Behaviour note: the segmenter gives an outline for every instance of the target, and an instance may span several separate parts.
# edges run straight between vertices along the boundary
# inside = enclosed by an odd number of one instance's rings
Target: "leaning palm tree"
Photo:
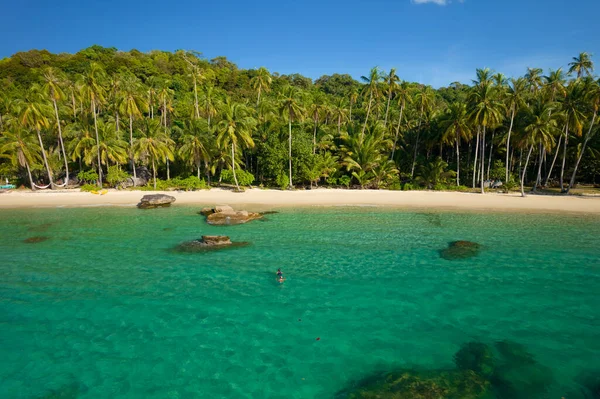
[[[144,121],[142,132],[142,136],[136,141],[134,148],[134,153],[136,158],[149,161],[152,166],[153,174],[154,189],[156,189],[156,167],[158,162],[166,162],[167,159],[174,159],[172,148],[175,143],[169,137],[164,134],[159,122],[151,119]]]
[[[265,93],[270,91],[270,86],[272,82],[272,78],[268,70],[264,67],[260,67],[256,72],[256,74],[250,81],[252,88],[257,91],[257,98],[256,107],[258,108],[260,103],[261,93],[265,91]]]
[[[82,75],[79,83],[83,96],[90,102],[91,110],[93,116],[96,139],[96,144],[98,151],[97,155],[98,169],[98,183],[101,188],[102,186],[102,170],[100,156],[100,143],[98,131],[97,110],[98,105],[102,104],[105,99],[104,95],[105,91],[102,85],[102,80],[104,79],[105,75],[104,71],[101,66],[96,63],[91,63],[87,71]]]
[[[591,55],[586,52],[581,52],[578,57],[573,57],[573,61],[569,64],[570,68],[568,72],[570,74],[576,73],[578,79],[579,79],[586,75],[591,76],[593,72],[594,68],[594,64],[591,59]]]
[[[557,121],[557,116],[551,112],[553,108],[552,104],[548,104],[538,101],[532,107],[526,117],[526,124],[524,130],[524,138],[522,144],[525,148],[529,147],[525,163],[521,173],[521,195],[525,198],[524,187],[524,182],[529,161],[533,149],[537,146],[548,148],[552,148],[555,142],[554,137],[560,133]]]
[[[13,123],[2,134],[0,141],[0,153],[6,153],[9,155],[11,162],[14,166],[18,166],[26,168],[30,184],[31,189],[35,191],[35,187],[31,172],[31,165],[38,161],[38,146],[33,135],[30,130],[22,127],[17,123]]]
[[[129,146],[130,162],[135,184],[137,178],[135,165],[134,154],[133,125],[134,119],[142,118],[142,112],[146,110],[147,105],[145,102],[139,81],[133,76],[129,76],[124,79],[123,90],[123,99],[120,105],[120,111],[124,114],[128,115],[129,121],[129,128],[130,138]]]
[[[506,107],[509,111],[510,117],[510,124],[506,140],[506,151],[505,174],[505,182],[508,182],[509,178],[509,173],[510,167],[509,163],[510,149],[510,142],[513,129],[515,116],[522,107],[526,106],[525,100],[526,86],[526,80],[523,78],[516,78],[518,79],[511,78],[510,83],[505,96]]]
[[[41,130],[49,127],[49,123],[47,115],[51,113],[50,107],[46,103],[41,89],[39,85],[34,83],[23,99],[17,102],[17,112],[20,123],[23,127],[28,128],[36,132],[49,181],[50,188],[54,188],[54,184],[53,180],[52,171],[49,165],[41,134]]]
[[[289,145],[288,159],[289,173],[289,188],[293,189],[292,174],[292,122],[300,120],[304,114],[303,101],[303,94],[299,89],[294,86],[287,86],[280,95],[279,104],[279,109],[282,116],[287,119],[289,131],[288,141]]]
[[[381,73],[377,66],[371,69],[368,77],[364,76],[361,76],[361,80],[366,83],[363,90],[364,93],[369,93],[369,98],[366,116],[365,119],[361,134],[363,137],[366,128],[371,110],[374,97],[378,95],[379,89],[379,84],[382,78]]]
[[[43,88],[48,97],[53,104],[57,126],[60,146],[65,168],[65,186],[68,185],[69,178],[68,159],[66,155],[62,132],[61,122],[59,116],[57,102],[65,98],[64,92],[62,90],[61,85],[63,80],[59,73],[53,68],[49,67],[43,71],[44,86]]]
[[[481,192],[484,193],[484,188],[485,142],[486,128],[498,126],[502,121],[505,108],[503,103],[496,97],[495,87],[488,83],[474,87],[469,97],[469,112],[472,122],[482,128],[481,147]]]
[[[218,129],[219,133],[217,139],[218,146],[226,147],[231,146],[231,163],[232,171],[237,190],[240,191],[239,185],[235,171],[235,152],[236,148],[241,147],[251,148],[255,146],[252,137],[252,132],[256,124],[255,119],[250,116],[250,110],[242,104],[234,103],[228,98],[223,105],[221,114],[222,118],[218,125]]]
[[[470,140],[472,136],[472,131],[467,112],[466,104],[457,102],[451,104],[444,115],[441,117],[440,126],[443,132],[442,141],[446,143],[455,143],[457,165],[456,178],[456,185],[460,187],[460,140]]]
[[[574,185],[577,171],[587,145],[592,136],[593,131],[600,105],[600,80],[596,81],[589,79],[586,81],[585,98],[586,101],[591,107],[593,114],[591,122],[589,123],[589,127],[584,138],[583,144],[576,162],[566,193],[568,194]]]

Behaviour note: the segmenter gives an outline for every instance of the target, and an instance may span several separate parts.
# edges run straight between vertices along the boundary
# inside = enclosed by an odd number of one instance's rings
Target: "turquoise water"
[[[330,398],[375,371],[412,367],[425,368],[453,367],[452,356],[464,342],[476,340],[491,344],[508,339],[524,345],[539,363],[551,368],[552,382],[538,398],[581,397],[581,375],[600,372],[600,218],[577,215],[550,215],[451,213],[423,213],[380,208],[323,208],[286,210],[250,224],[230,227],[207,226],[195,207],[176,207],[145,211],[129,208],[101,208],[0,210],[0,398],[29,398],[52,394],[58,397],[104,398]],[[235,241],[250,241],[247,247],[197,254],[172,252],[173,246],[205,234],[227,234]],[[478,257],[454,261],[441,259],[438,251],[458,239],[479,242],[483,247]],[[274,273],[281,266],[288,280],[282,285],[275,282]],[[51,237],[44,242],[26,244],[22,240],[36,236]]]

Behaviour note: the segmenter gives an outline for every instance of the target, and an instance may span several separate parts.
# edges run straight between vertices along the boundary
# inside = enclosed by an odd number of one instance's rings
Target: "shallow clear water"
[[[191,206],[142,211],[130,208],[103,208],[0,210],[0,398],[30,398],[49,394],[86,398],[329,398],[374,371],[408,367],[431,368],[453,367],[452,356],[463,343],[474,340],[490,343],[507,339],[525,345],[538,361],[552,369],[553,383],[541,397],[579,397],[580,375],[600,370],[600,218],[577,215],[550,215],[451,213],[424,213],[378,208],[317,208],[282,212],[243,226],[209,227]],[[227,234],[235,241],[250,241],[247,247],[200,254],[181,254],[170,250],[179,243],[205,234]],[[483,244],[481,253],[473,259],[450,261],[441,259],[438,251],[459,238]],[[274,279],[276,269],[281,266],[288,280],[280,286]],[[35,236],[49,236],[47,241],[27,245],[23,240]]]

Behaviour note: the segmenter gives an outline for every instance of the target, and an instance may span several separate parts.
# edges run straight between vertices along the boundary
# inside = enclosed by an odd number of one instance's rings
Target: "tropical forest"
[[[282,75],[264,68],[242,70],[224,56],[206,60],[200,52],[180,50],[175,52],[153,51],[146,53],[93,46],[73,54],[31,50],[0,60],[0,175],[9,183],[34,190],[70,187],[131,187],[135,189],[199,189],[222,184],[240,190],[247,186],[291,188],[338,187],[362,189],[482,191],[497,189],[526,192],[547,190],[568,193],[579,185],[597,185],[600,172],[600,145],[598,115],[600,104],[600,82],[594,74],[592,56],[585,52],[565,61],[565,67],[546,71],[532,66],[519,77],[507,77],[500,72],[485,68],[474,70],[472,83],[449,82],[447,87],[436,88],[403,80],[400,70],[374,67],[358,80],[347,74],[325,75],[315,80],[298,74]]]

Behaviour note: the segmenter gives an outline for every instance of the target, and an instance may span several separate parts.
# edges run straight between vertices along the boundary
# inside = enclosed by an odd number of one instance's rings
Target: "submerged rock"
[[[454,355],[454,359],[457,369],[466,371],[470,370],[484,377],[489,378],[494,373],[495,365],[494,356],[490,347],[484,343],[476,342],[469,342],[462,345],[459,351]]]
[[[245,246],[249,244],[246,242],[232,242],[228,236],[210,236],[204,235],[201,239],[185,242],[177,246],[175,250],[179,252],[203,252],[209,250],[220,249],[224,248]]]
[[[35,236],[26,239],[22,242],[27,243],[39,243],[50,239],[50,237],[44,236]]]
[[[160,207],[167,207],[177,200],[175,197],[163,194],[153,194],[149,195],[145,195],[141,198],[140,203],[136,206],[141,209],[148,209]]]
[[[207,223],[211,225],[234,225],[243,224],[253,220],[259,219],[263,217],[261,213],[254,213],[246,211],[235,211],[230,206],[224,205],[217,206],[213,209],[209,208],[204,208],[199,212],[206,217]]]
[[[446,260],[450,260],[465,259],[477,256],[481,247],[478,243],[467,241],[454,241],[449,243],[448,248],[444,249],[440,251],[440,256]]]

